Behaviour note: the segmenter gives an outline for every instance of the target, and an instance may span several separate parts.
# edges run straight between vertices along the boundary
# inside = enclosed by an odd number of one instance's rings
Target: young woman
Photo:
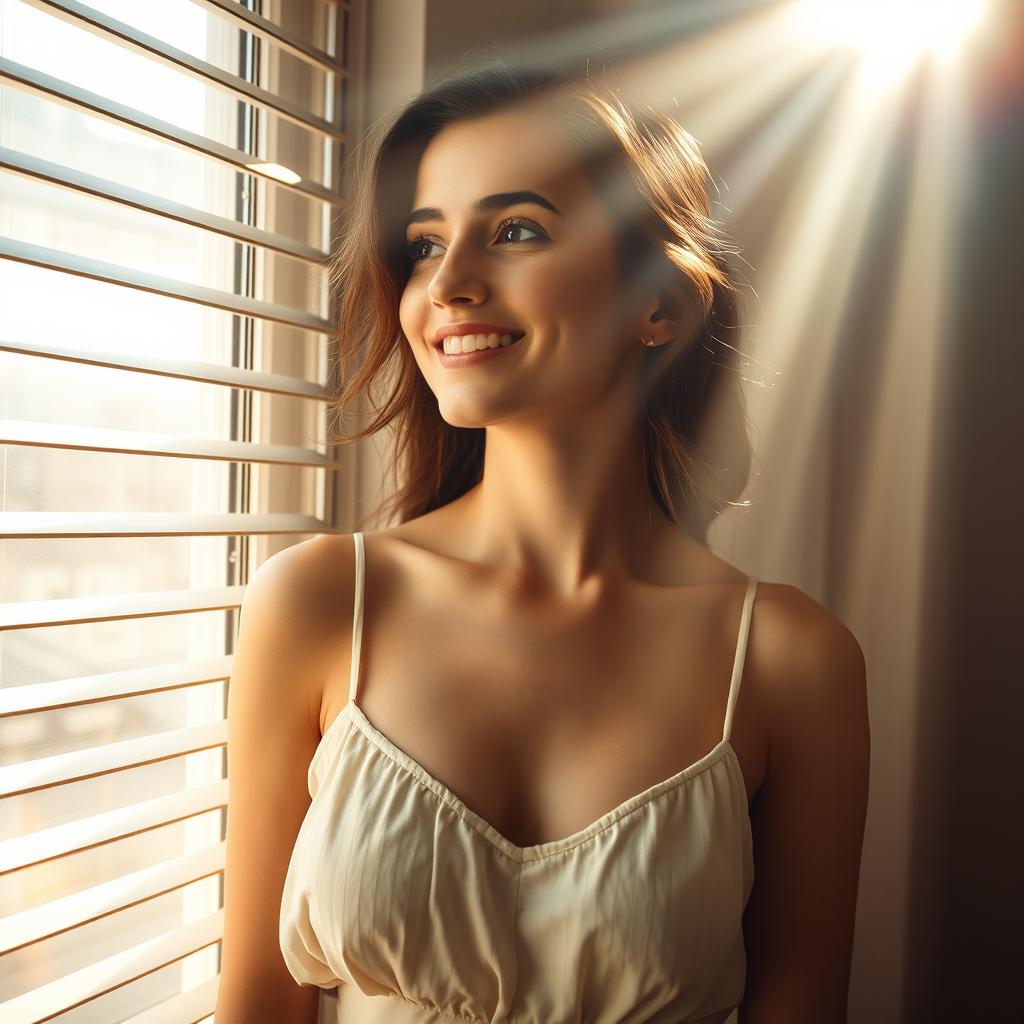
[[[750,461],[737,358],[737,302],[727,243],[709,215],[708,173],[695,141],[666,115],[629,106],[600,83],[496,63],[433,87],[369,135],[333,279],[341,302],[339,415],[383,391],[374,419],[345,442],[394,426],[396,479],[389,506],[399,524],[375,532],[313,538],[264,562],[246,591],[229,698],[229,805],[225,941],[217,1023],[315,1021],[318,989],[337,987],[341,1022],[724,1022],[738,1006],[741,1024],[840,1024],[845,1021],[859,865],[868,789],[869,740],[863,654],[847,627],[796,587],[756,580],[708,550],[707,526],[741,494]]]

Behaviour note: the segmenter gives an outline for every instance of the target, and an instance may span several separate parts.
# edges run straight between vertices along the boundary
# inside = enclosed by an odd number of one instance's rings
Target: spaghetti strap
[[[349,703],[355,703],[357,693],[362,631],[365,582],[365,562],[363,536],[361,532],[355,532],[353,536],[355,551],[355,597],[353,621]]]
[[[730,737],[735,706],[738,696],[744,664],[757,580],[751,576],[748,582],[743,604],[727,706],[722,741],[727,741]]]

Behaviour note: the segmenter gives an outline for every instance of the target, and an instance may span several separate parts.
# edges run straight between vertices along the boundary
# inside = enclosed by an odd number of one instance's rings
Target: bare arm
[[[777,599],[764,602],[759,641],[769,735],[769,766],[753,810],[755,883],[743,922],[748,968],[746,992],[738,1016],[740,1024],[845,1024],[861,853],[868,798],[870,747],[864,656],[856,639],[838,619],[796,588],[780,586]]]
[[[228,775],[229,779],[223,956],[214,1024],[316,1024],[320,987],[298,984],[287,970],[279,944],[279,918],[284,879],[296,836],[310,802],[307,786],[307,767],[320,738],[318,719],[325,645],[316,639],[316,614],[311,607],[311,558],[317,554],[317,538],[277,553],[261,565],[245,591],[228,701]]]

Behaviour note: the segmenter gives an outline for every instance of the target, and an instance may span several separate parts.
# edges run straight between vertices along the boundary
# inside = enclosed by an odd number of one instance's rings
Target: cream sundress
[[[363,535],[354,536],[356,592],[349,701],[327,729],[307,768],[311,803],[296,838],[282,891],[279,940],[285,963],[296,982],[337,989],[338,1024],[422,1024],[452,1019],[493,1024],[723,1024],[742,999],[747,971],[741,919],[753,886],[752,835],[744,779],[729,736],[741,679],[757,581],[749,578],[742,609],[722,739],[698,761],[632,797],[568,837],[522,848],[511,842],[373,726],[356,702],[365,575]]]

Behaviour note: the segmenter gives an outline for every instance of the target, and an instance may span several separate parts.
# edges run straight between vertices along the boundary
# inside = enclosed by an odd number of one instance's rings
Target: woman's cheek
[[[562,320],[565,314],[573,312],[585,305],[586,283],[579,280],[578,274],[560,265],[552,266],[550,261],[537,261],[524,270],[511,285],[508,300],[511,308],[516,309],[527,321],[536,315],[538,322],[549,320]]]
[[[560,245],[557,256],[538,262],[538,288],[542,290],[548,300],[567,310],[590,311],[605,297],[614,293],[616,289],[614,266],[603,237],[567,240]]]
[[[401,297],[399,307],[399,318],[402,331],[408,342],[415,351],[417,340],[422,340],[423,328],[417,315],[418,298],[415,293],[415,287],[407,286]]]

